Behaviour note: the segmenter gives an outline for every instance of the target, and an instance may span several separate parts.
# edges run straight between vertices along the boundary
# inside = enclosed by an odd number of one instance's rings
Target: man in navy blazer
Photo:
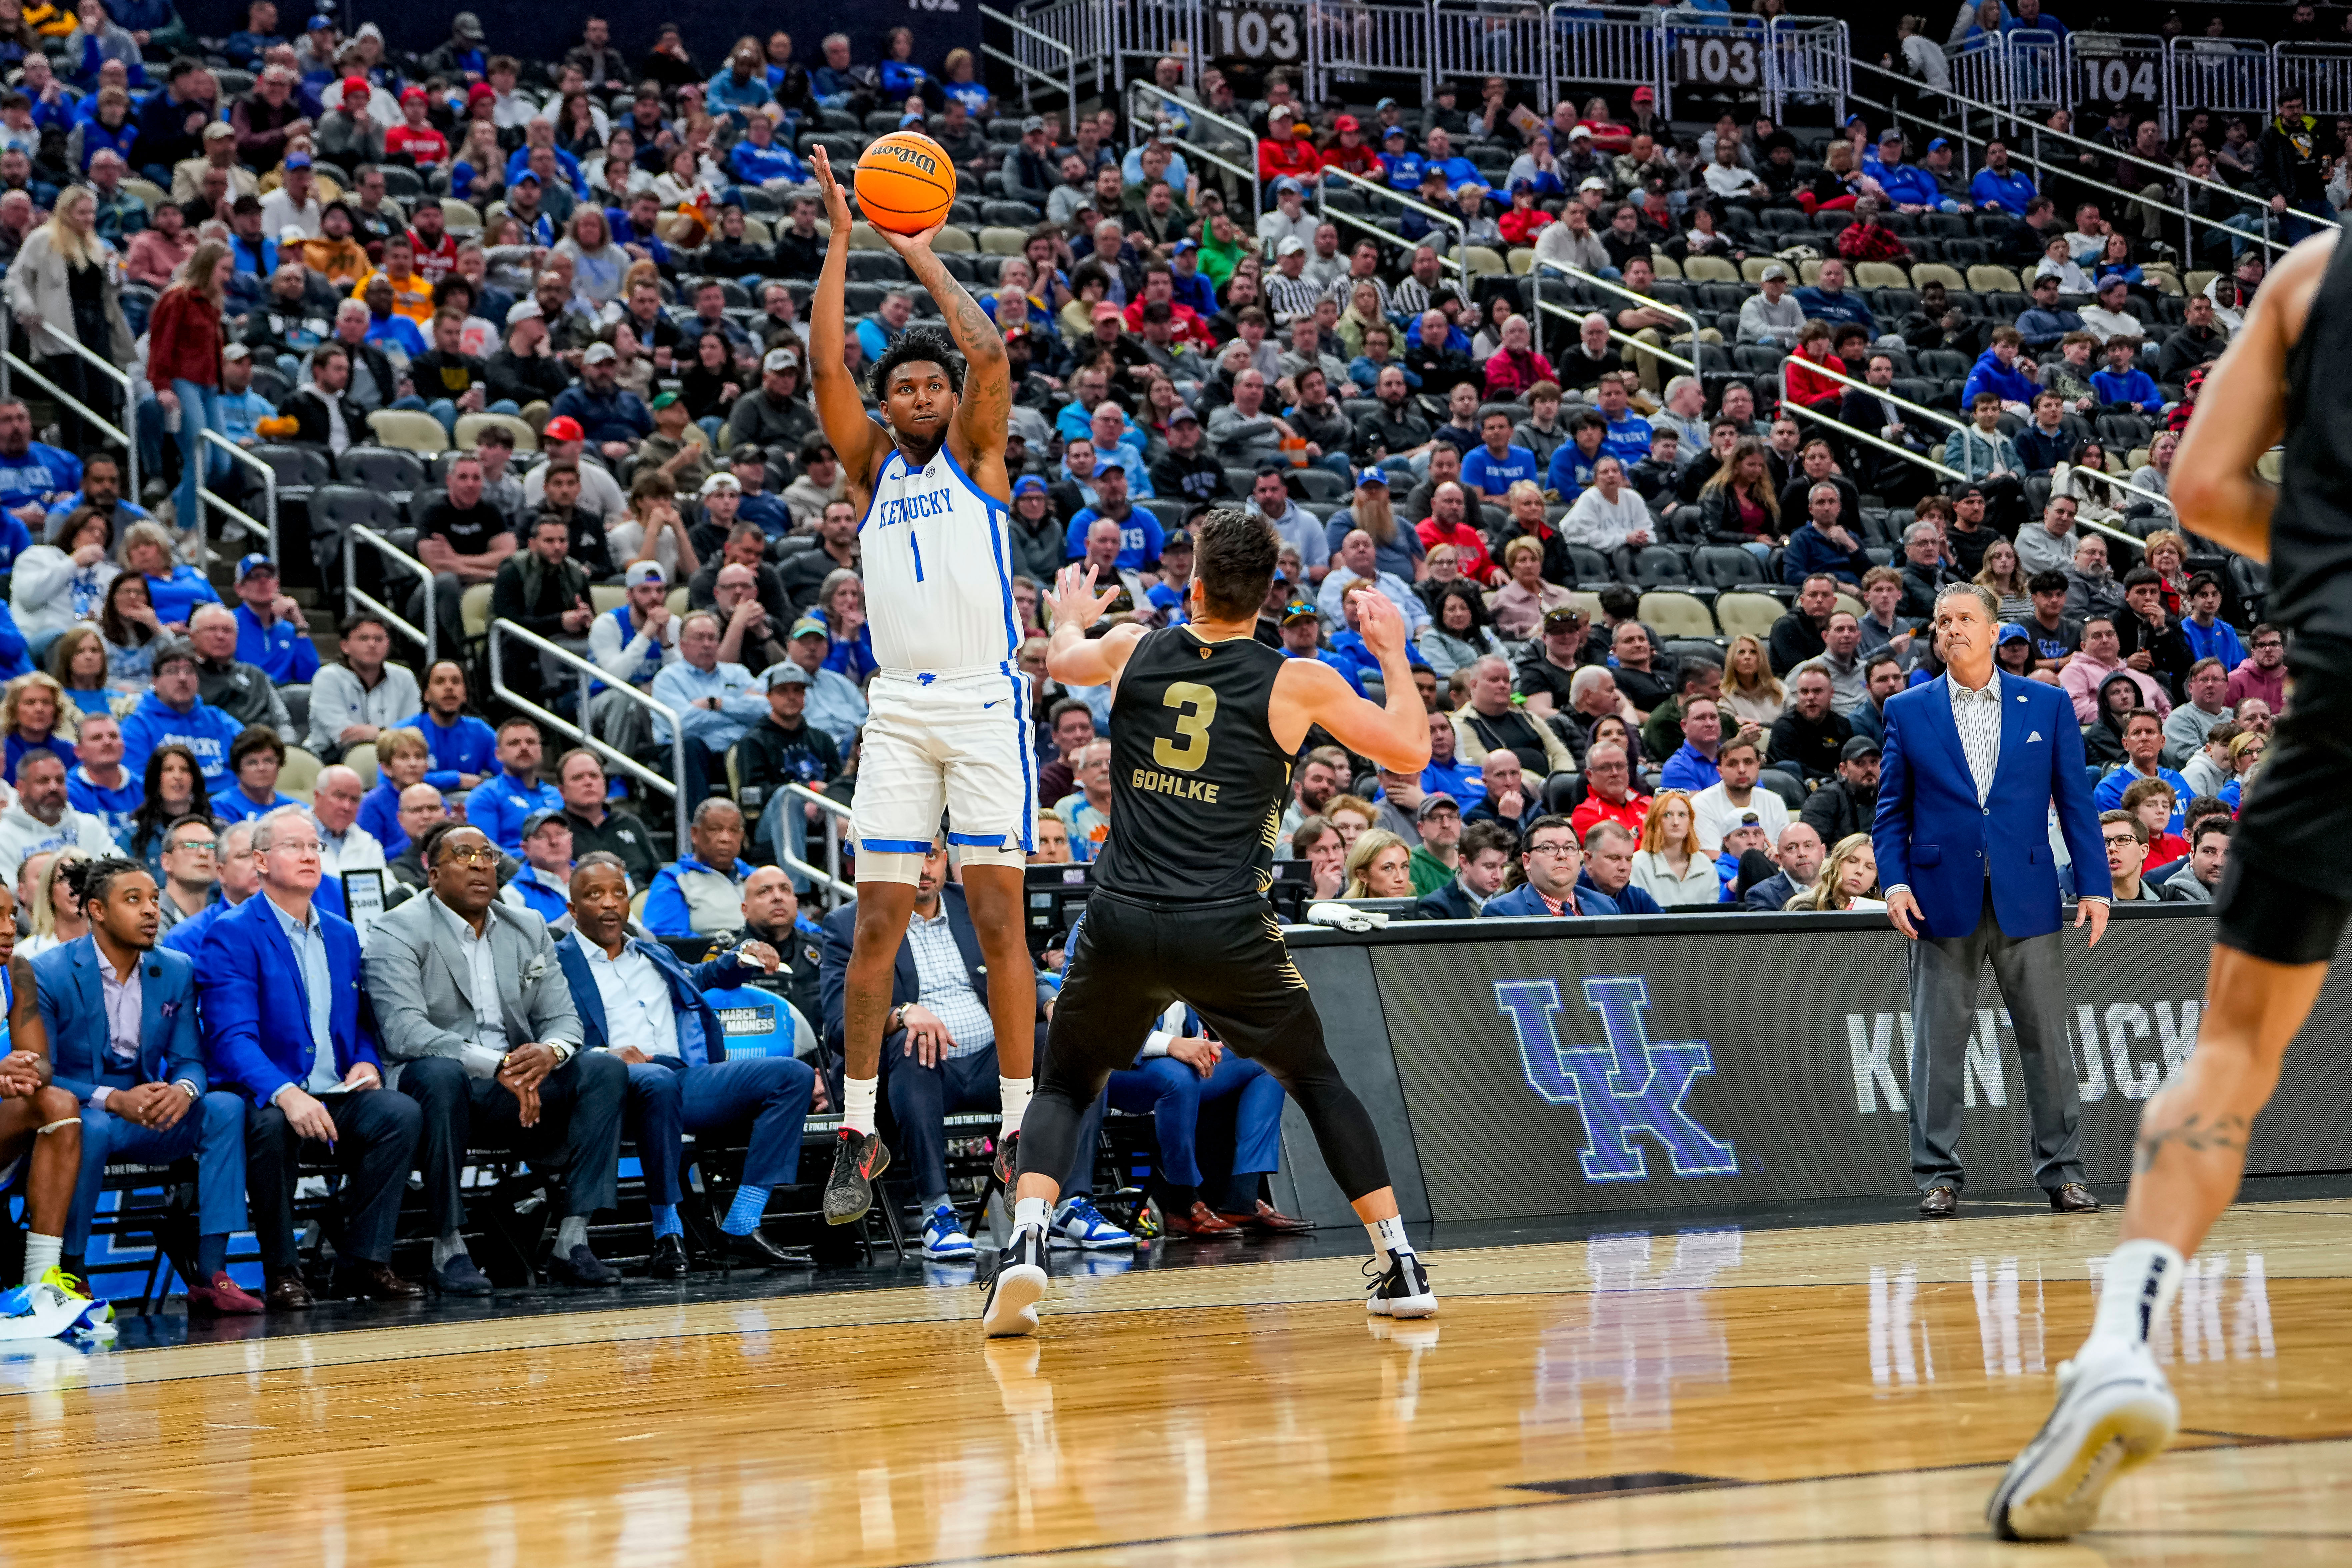
[[[1912,1166],[1923,1216],[1953,1215],[1965,1177],[1958,1153],[1966,1062],[1982,965],[1990,959],[2015,1030],[2030,1110],[2035,1177],[2059,1212],[2096,1211],[2080,1160],[2077,1084],[2063,1026],[2060,888],[2047,827],[2053,804],[2080,896],[2075,921],[2095,946],[2106,924],[2111,884],[2072,702],[2060,689],[1998,672],[1992,656],[2000,625],[1993,595],[1973,584],[1948,584],[1936,598],[1935,630],[1947,677],[1908,689],[1885,703],[1882,775],[1872,837],[1891,921],[1907,936],[1915,1041],[1909,1111]]]
[[[353,925],[313,902],[321,879],[321,847],[315,823],[303,809],[292,806],[243,824],[247,878],[257,880],[257,890],[210,921],[197,963],[205,1061],[215,1083],[244,1095],[247,1186],[267,1278],[265,1301],[274,1310],[303,1310],[314,1305],[299,1267],[293,1209],[298,1169],[303,1159],[341,1166],[341,1226],[334,1235],[339,1291],[381,1301],[418,1300],[425,1291],[391,1271],[390,1250],[423,1120],[415,1101],[387,1087],[364,993],[359,940]]]
[[[1577,883],[1582,868],[1582,852],[1570,818],[1554,814],[1537,817],[1527,828],[1520,858],[1526,879],[1520,886],[1489,899],[1479,913],[1481,918],[1599,916],[1622,913],[1620,906],[1607,895]]]
[[[803,1125],[813,1100],[814,1072],[790,1055],[728,1058],[723,1023],[702,991],[740,985],[753,973],[780,968],[782,958],[767,943],[751,941],[705,962],[689,973],[666,946],[629,936],[630,884],[625,862],[611,852],[596,851],[582,858],[570,878],[572,930],[555,948],[583,1031],[583,1050],[608,1053],[626,1063],[625,1125],[635,1143],[648,1190],[656,1239],[648,1270],[655,1278],[681,1279],[688,1269],[678,1218],[682,1135],[732,1132],[749,1124],[749,1144],[740,1185],[721,1227],[725,1252],[735,1260],[768,1267],[804,1262],[774,1244],[759,1226],[772,1191],[796,1182]]]
[[[71,895],[81,900],[90,932],[33,961],[42,1019],[49,1037],[56,1086],[70,1090],[83,1105],[79,1176],[63,1244],[67,1272],[83,1276],[87,1241],[109,1161],[161,1164],[194,1155],[198,1163],[199,1245],[187,1303],[194,1315],[259,1313],[264,1304],[235,1284],[224,1268],[229,1237],[246,1226],[243,1101],[233,1093],[211,1089],[198,1043],[194,965],[185,956],[155,948],[161,920],[156,885],[142,866],[118,856],[81,862],[71,869]]]

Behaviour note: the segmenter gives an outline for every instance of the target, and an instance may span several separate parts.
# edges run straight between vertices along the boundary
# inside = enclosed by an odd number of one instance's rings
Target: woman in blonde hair
[[[1370,830],[1378,816],[1377,808],[1369,801],[1349,793],[1341,793],[1331,797],[1326,802],[1321,814],[1339,835],[1343,845],[1351,850],[1362,837]]]
[[[1787,911],[1883,911],[1887,905],[1876,897],[1878,874],[1872,838],[1868,833],[1856,833],[1843,838],[1834,846],[1814,885],[1796,894],[1783,906]]]
[[[612,240],[602,205],[584,202],[575,209],[566,237],[554,247],[555,254],[570,258],[573,263],[573,294],[599,310],[622,300],[624,280],[633,268],[630,255]]]
[[[2182,536],[2170,529],[2158,529],[2147,535],[2143,545],[2143,563],[2158,574],[2166,612],[2177,619],[2188,615],[2189,578],[2185,569],[2187,547]],[[2241,650],[2235,658],[2224,658],[2225,665],[2232,669],[2245,657]],[[2227,626],[2217,620],[2217,626]]]
[[[37,671],[14,679],[0,694],[0,737],[5,737],[5,752],[0,754],[0,778],[14,785],[21,759],[41,751],[55,754],[69,772],[79,760],[69,737],[80,714],[66,699],[61,684],[50,674]]]
[[[198,495],[209,467],[226,472],[226,459],[208,452],[202,438],[206,428],[226,435],[219,403],[220,368],[226,290],[234,268],[227,246],[216,239],[201,242],[171,287],[161,295],[150,314],[148,374],[168,426],[176,418],[184,470],[175,496],[175,522],[184,537],[200,517]]]
[[[1344,899],[1412,897],[1409,847],[1396,833],[1374,827],[1360,834],[1346,854]]]
[[[20,920],[16,955],[28,959],[79,939],[89,931],[80,905],[71,895],[67,880],[71,868],[87,858],[79,849],[67,848],[28,856],[20,869],[17,894],[19,906],[26,914]]]
[[[1997,535],[1987,546],[1979,571],[1972,581],[1992,592],[1999,603],[1999,613],[2005,621],[2021,621],[2032,611],[2031,594],[2013,543]]]
[[[1722,695],[1724,704],[1740,723],[1754,723],[1768,730],[1777,721],[1786,702],[1782,683],[1774,677],[1766,647],[1754,635],[1743,634],[1733,638],[1728,650]]]
[[[1696,827],[1696,813],[1689,792],[1665,789],[1657,795],[1643,824],[1639,847],[1633,858],[1632,884],[1639,887],[1663,909],[1711,905],[1723,901],[1724,889],[1712,862],[1705,854]]]
[[[27,236],[6,272],[6,297],[18,326],[29,336],[42,373],[87,407],[120,424],[114,388],[72,351],[75,342],[112,365],[131,363],[134,342],[120,305],[121,269],[114,248],[96,233],[96,197],[89,186],[69,186],[58,197],[51,219]],[[96,438],[84,421],[68,408],[59,408],[63,447],[85,454],[98,449]]]

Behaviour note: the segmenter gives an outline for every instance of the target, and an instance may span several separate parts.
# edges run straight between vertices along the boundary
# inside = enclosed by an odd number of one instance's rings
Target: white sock
[[[1010,1078],[999,1076],[1002,1114],[1000,1137],[1009,1137],[1020,1130],[1024,1115],[1032,1097],[1034,1086],[1034,1077]]]
[[[558,1256],[568,1258],[573,1248],[587,1244],[587,1220],[585,1216],[573,1215],[563,1218],[559,1224],[555,1250]]]
[[[874,1133],[878,1086],[878,1074],[873,1078],[860,1079],[845,1077],[844,1080],[843,1125],[862,1135]]]
[[[1366,1223],[1366,1227],[1377,1253],[1383,1257],[1394,1254],[1411,1254],[1413,1250],[1405,1234],[1404,1223],[1399,1215]]]
[[[61,1257],[62,1240],[60,1237],[28,1233],[26,1239],[22,1283],[28,1286],[37,1283],[48,1269],[58,1265]]]
[[[467,1245],[461,1232],[454,1230],[432,1242],[431,1260],[433,1268],[437,1271],[452,1258],[468,1256]]]
[[[1039,1197],[1026,1197],[1014,1200],[1013,1223],[1015,1230],[1025,1228],[1045,1229],[1049,1223],[1053,1205],[1050,1200]]]
[[[2145,1343],[2153,1326],[2160,1321],[2179,1289],[2186,1265],[2181,1254],[2168,1244],[2147,1237],[2122,1242],[2105,1261],[2102,1289],[2091,1337],[2120,1337],[2133,1343]]]

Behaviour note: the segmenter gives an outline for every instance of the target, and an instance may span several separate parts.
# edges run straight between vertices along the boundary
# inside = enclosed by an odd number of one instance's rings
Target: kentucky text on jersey
[[[1214,805],[1218,801],[1219,784],[1206,781],[1139,768],[1133,771],[1130,780],[1131,787]]]
[[[939,489],[898,497],[884,501],[877,510],[877,526],[887,526],[947,515],[953,508],[953,491],[949,488],[943,487]]]

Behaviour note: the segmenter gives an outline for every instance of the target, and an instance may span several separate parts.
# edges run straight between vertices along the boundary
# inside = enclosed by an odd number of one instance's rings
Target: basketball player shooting
[[[2009,1539],[2064,1539],[2092,1526],[2108,1483],[2163,1450],[2177,1432],[2179,1406],[2147,1342],[2177,1296],[2187,1259],[2238,1192],[2252,1121],[2276,1088],[2284,1054],[2315,1004],[2348,917],[2352,812],[2342,787],[2352,754],[2352,412],[2341,391],[2352,378],[2352,252],[2331,230],[2297,245],[2266,279],[2246,321],[2209,377],[2171,469],[2169,494],[2186,528],[2271,566],[2267,617],[2289,632],[2293,700],[2231,835],[2196,1047],[2185,1065],[2142,1109],[2119,1247],[2106,1258],[2093,1331],[2073,1360],[2060,1366],[2058,1403],[2042,1427],[2009,1468],[1986,1510],[1995,1532]],[[2256,477],[2255,462],[2284,437],[2281,482],[2274,488]]]
[[[1378,1266],[1367,1300],[1372,1313],[1417,1319],[1437,1310],[1426,1273],[1407,1241],[1375,1127],[1328,1055],[1318,1016],[1265,899],[1292,760],[1315,725],[1385,769],[1418,774],[1431,757],[1428,720],[1408,666],[1402,616],[1378,591],[1355,591],[1362,637],[1381,667],[1385,706],[1360,698],[1330,666],[1285,657],[1255,639],[1255,621],[1276,571],[1279,537],[1264,517],[1221,507],[1198,521],[1185,625],[1150,631],[1130,623],[1086,637],[1118,590],[1097,592],[1095,567],[1065,566],[1053,593],[1048,671],[1067,685],[1112,685],[1111,826],[1053,1016],[1040,1082],[1023,1124],[1013,1237],[989,1283],[982,1324],[992,1338],[1031,1332],[1050,1277],[1047,1225],[1086,1111],[1171,1001],[1188,1002],[1227,1047],[1262,1064],[1305,1112],[1329,1171],[1370,1233]]]
[[[1014,664],[1020,637],[1008,533],[1010,485],[1004,460],[1011,394],[1006,353],[999,331],[930,249],[939,225],[908,236],[877,228],[939,304],[953,338],[932,328],[909,329],[873,364],[871,384],[882,422],[871,418],[844,358],[845,281],[853,218],[823,148],[812,153],[832,227],[811,315],[816,412],[844,469],[850,503],[861,510],[860,549],[877,673],[872,681],[853,826],[858,908],[845,981],[844,1118],[823,1205],[829,1224],[861,1218],[889,1156],[874,1128],[884,1036],[904,1034],[904,1050],[929,1064],[961,1045],[928,1013],[890,1005],[894,966],[914,907],[922,865],[945,815],[987,971],[989,1008],[1002,1093],[998,1175],[1011,1184],[1010,1136],[1019,1128],[1031,1092],[1036,993],[1022,922],[1022,872],[1034,838],[1035,769],[1026,683]]]

